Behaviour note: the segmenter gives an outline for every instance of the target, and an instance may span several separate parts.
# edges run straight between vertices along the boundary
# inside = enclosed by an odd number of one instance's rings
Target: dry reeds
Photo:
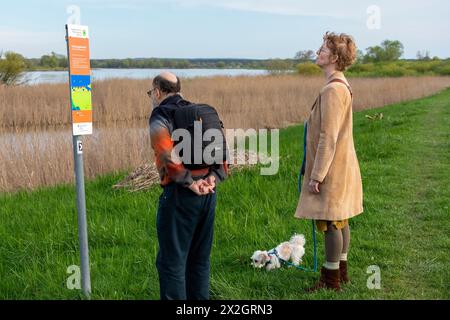
[[[0,191],[9,191],[23,188],[32,189],[39,186],[74,182],[73,167],[72,138],[70,129],[59,130],[35,131],[17,131],[13,133],[3,133],[0,137],[0,145],[2,149],[0,156]],[[130,128],[116,127],[110,128],[96,129],[93,135],[83,137],[84,149],[84,164],[86,177],[92,178],[98,175],[123,170],[131,170],[144,163],[152,161],[152,151],[150,147],[148,128]]]
[[[131,192],[141,191],[149,188],[152,186],[160,183],[160,178],[156,167],[154,163],[147,163],[147,164],[140,166],[134,170],[126,177],[121,181],[113,186],[113,188],[118,189],[123,188]],[[253,151],[248,151],[241,153],[235,150],[231,152],[237,155],[234,160],[234,164],[229,165],[229,171],[230,173],[241,170],[247,167],[250,167],[256,165],[255,159],[258,159],[258,154]]]
[[[0,87],[0,191],[9,191],[24,188],[31,189],[39,186],[73,182],[73,164],[70,109],[67,84],[13,87]],[[281,76],[199,78],[182,80],[183,94],[188,100],[211,104],[218,110],[227,128],[279,128],[303,121],[324,81],[321,77],[304,78],[291,75]],[[149,141],[148,118],[151,111],[150,102],[146,93],[150,85],[150,80],[117,79],[97,82],[93,84],[94,134],[83,138],[86,177],[90,178],[106,173],[132,169],[152,162],[152,152]],[[354,110],[357,111],[430,95],[450,85],[450,77],[398,78],[368,79],[350,78],[354,93]]]
[[[284,127],[288,124],[302,121],[324,82],[323,77],[302,77],[291,75],[284,76],[224,77],[187,79],[182,81],[183,93],[187,99],[212,104],[220,112],[227,127],[234,128]],[[0,87],[0,129],[21,129],[39,127],[46,129],[50,126],[62,126],[71,124],[71,119],[67,84],[41,84],[36,86]],[[94,124],[105,126],[115,125],[119,122],[129,124],[145,124],[151,110],[150,102],[146,93],[150,86],[150,80],[112,79],[93,83]],[[354,93],[354,111],[426,96],[450,85],[450,77],[405,77],[401,78],[350,78]]]

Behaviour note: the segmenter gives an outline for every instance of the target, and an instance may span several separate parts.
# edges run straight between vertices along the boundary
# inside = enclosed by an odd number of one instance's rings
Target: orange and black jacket
[[[224,180],[228,174],[228,167],[226,162],[209,167],[211,168],[196,170],[188,170],[179,159],[172,159],[172,152],[174,143],[171,137],[174,127],[170,114],[169,109],[163,106],[170,106],[182,107],[191,103],[182,98],[179,94],[168,97],[160,103],[158,107],[154,108],[149,120],[150,130],[151,144],[155,154],[155,161],[161,180],[161,187],[173,182],[182,185],[186,187],[191,185],[194,181],[194,177],[205,177],[209,175],[214,175],[216,179],[216,184]]]

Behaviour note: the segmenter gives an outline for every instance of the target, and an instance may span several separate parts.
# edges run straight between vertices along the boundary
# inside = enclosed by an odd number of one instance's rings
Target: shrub
[[[394,63],[391,63],[387,64],[380,64],[378,67],[378,73],[383,76],[394,77],[408,76],[412,76],[416,74],[415,70],[410,70],[403,66],[400,66]]]
[[[361,73],[370,73],[375,72],[374,64],[372,63],[368,63],[364,64],[360,63],[356,63],[358,64],[355,64],[348,69],[347,72],[356,74]]]
[[[321,74],[322,71],[321,71],[320,67],[315,64],[316,63],[307,62],[305,63],[301,63],[296,66],[297,73],[301,75],[309,76]]]
[[[439,74],[439,75],[450,76],[450,64],[446,64],[448,65],[442,65],[441,67],[437,68],[435,72]]]
[[[288,72],[292,68],[291,64],[288,60],[284,59],[272,59],[266,62],[266,70],[271,74],[280,74]]]
[[[6,52],[3,59],[3,54],[0,54],[0,84],[9,85],[14,85],[19,84],[23,76],[23,71],[25,70],[26,66],[25,60],[23,56],[17,53],[11,52]]]

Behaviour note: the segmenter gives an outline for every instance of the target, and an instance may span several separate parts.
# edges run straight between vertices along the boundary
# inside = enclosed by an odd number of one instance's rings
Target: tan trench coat
[[[307,141],[305,174],[303,178],[301,193],[295,216],[297,218],[306,218],[318,220],[328,220],[332,221],[348,219],[363,212],[363,196],[362,183],[359,164],[354,146],[353,135],[352,102],[351,95],[345,84],[334,82],[323,87],[318,98],[315,103],[307,120]],[[319,187],[320,192],[316,194],[309,191],[308,184],[311,178],[320,182]],[[343,72],[335,72],[328,81],[337,78],[344,78]]]

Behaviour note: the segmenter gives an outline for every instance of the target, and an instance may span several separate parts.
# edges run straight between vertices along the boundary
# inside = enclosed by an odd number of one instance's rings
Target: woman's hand
[[[313,193],[318,193],[320,192],[319,187],[320,182],[312,179],[309,182],[308,187],[310,192]]]

